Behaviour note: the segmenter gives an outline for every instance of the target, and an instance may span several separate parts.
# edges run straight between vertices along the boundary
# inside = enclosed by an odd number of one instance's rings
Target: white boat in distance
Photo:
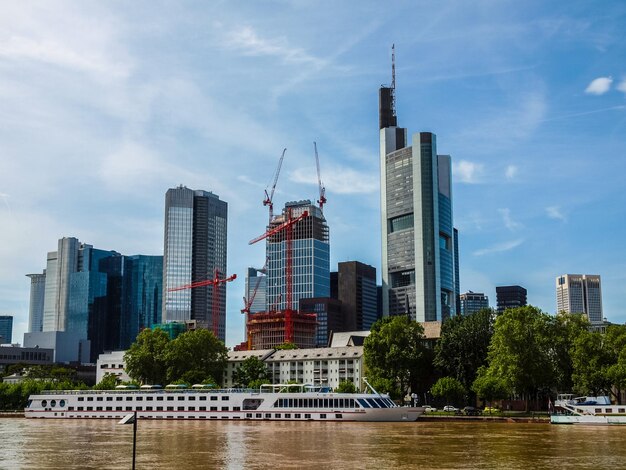
[[[608,396],[593,397],[578,397],[574,398],[572,394],[559,394],[555,403],[555,413],[551,415],[551,424],[576,424],[599,425],[612,425],[619,424],[626,425],[626,405],[612,405]]]
[[[167,386],[166,389],[150,388],[98,391],[52,391],[30,396],[25,412],[25,418],[82,418],[121,419],[127,414],[136,412],[139,419],[169,420],[173,419],[218,420],[355,421],[399,422],[404,421],[415,421],[424,412],[422,407],[399,407],[387,395],[375,393],[333,393],[325,391],[319,387],[297,384],[279,384],[275,385],[263,385],[259,390],[243,389],[230,389],[220,390],[203,388],[199,386],[190,389]]]

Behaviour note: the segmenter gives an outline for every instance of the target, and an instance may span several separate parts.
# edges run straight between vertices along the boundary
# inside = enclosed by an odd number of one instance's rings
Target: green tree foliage
[[[390,380],[394,390],[390,391],[395,397],[404,396],[409,388],[413,390],[418,390],[419,386],[430,367],[429,361],[430,357],[425,344],[422,326],[405,316],[394,316],[381,319],[374,323],[371,329],[371,334],[364,340],[364,358],[368,373],[369,380],[373,383],[377,383],[376,379]]]
[[[95,390],[113,390],[119,383],[119,379],[115,374],[109,373],[105,373],[100,382],[92,387],[94,391]]]
[[[145,329],[138,335],[136,340],[126,352],[124,356],[125,368],[128,375],[133,379],[145,384],[156,385],[154,384],[166,385],[167,375],[166,349],[170,341],[168,334],[164,331],[160,329],[153,330],[149,329]]]
[[[352,381],[343,381],[339,383],[339,384],[335,391],[335,392],[340,393],[356,393],[357,391],[356,387]]]
[[[574,372],[572,376],[574,385],[574,390],[581,394],[606,395],[610,393],[612,383],[609,377],[608,371],[613,362],[606,337],[602,333],[596,332],[584,331],[575,340],[571,352]]]
[[[488,355],[488,375],[502,382],[507,390],[514,391],[524,396],[527,410],[529,397],[534,396],[537,391],[552,386],[557,375],[556,371],[554,334],[556,330],[554,326],[554,318],[543,313],[535,307],[527,306],[507,310],[497,317]]]
[[[489,375],[487,368],[483,366],[479,370],[476,378],[472,385],[472,389],[477,396],[491,404],[494,400],[503,399],[509,396],[510,392],[507,388],[505,383],[499,378]]]
[[[257,387],[252,387],[251,384],[261,382],[261,384],[266,383],[269,375],[265,363],[255,356],[250,356],[243,361],[235,372],[234,377],[235,383],[244,387],[259,388]]]
[[[85,390],[89,388],[82,382],[44,380],[27,379],[15,384],[0,383],[0,410],[23,410],[27,405],[29,396],[33,394],[38,394],[45,390]]]
[[[571,391],[573,388],[572,376],[574,371],[571,353],[572,348],[576,339],[581,334],[588,331],[590,325],[584,314],[569,314],[561,311],[556,317],[552,323],[551,328],[552,341],[554,350],[554,384],[558,390]]]
[[[445,375],[455,378],[462,383],[466,390],[470,390],[480,367],[486,365],[489,346],[493,332],[495,314],[492,309],[484,309],[466,316],[456,316],[449,319],[444,322],[441,329],[441,336],[435,348],[434,365]]]
[[[276,350],[288,350],[299,349],[297,345],[295,343],[289,342],[285,342],[275,347]]]
[[[217,379],[221,383],[227,360],[227,349],[222,341],[215,337],[213,333],[205,329],[185,332],[167,344],[165,355],[167,366],[167,376],[168,382],[182,380],[189,384],[201,383],[208,378]]]
[[[460,381],[453,377],[442,377],[433,385],[430,391],[434,397],[445,398],[446,402],[457,404],[463,403],[467,391],[463,384]]]

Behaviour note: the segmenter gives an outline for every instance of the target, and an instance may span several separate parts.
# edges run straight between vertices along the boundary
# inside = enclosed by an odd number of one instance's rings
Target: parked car
[[[437,410],[436,408],[431,406],[432,405],[424,405],[424,412],[428,413],[431,412],[436,412]]]
[[[477,416],[481,414],[481,410],[476,408],[472,406],[465,406],[462,411],[464,415],[469,416]]]
[[[496,413],[500,411],[497,407],[487,406],[483,409],[483,414],[491,414]]]
[[[459,411],[458,408],[457,408],[452,405],[447,405],[443,407],[443,411],[446,412],[455,412]]]

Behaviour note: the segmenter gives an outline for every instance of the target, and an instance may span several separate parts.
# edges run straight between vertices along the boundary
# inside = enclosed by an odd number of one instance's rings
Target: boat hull
[[[588,415],[551,415],[551,424],[567,424],[590,425],[626,425],[626,416],[610,416]]]

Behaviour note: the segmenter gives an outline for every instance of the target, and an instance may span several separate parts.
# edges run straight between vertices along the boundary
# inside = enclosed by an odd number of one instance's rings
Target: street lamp
[[[132,470],[135,470],[136,454],[136,446],[137,424],[137,411],[136,411],[123,417],[117,424],[133,424],[133,444],[132,465]]]

